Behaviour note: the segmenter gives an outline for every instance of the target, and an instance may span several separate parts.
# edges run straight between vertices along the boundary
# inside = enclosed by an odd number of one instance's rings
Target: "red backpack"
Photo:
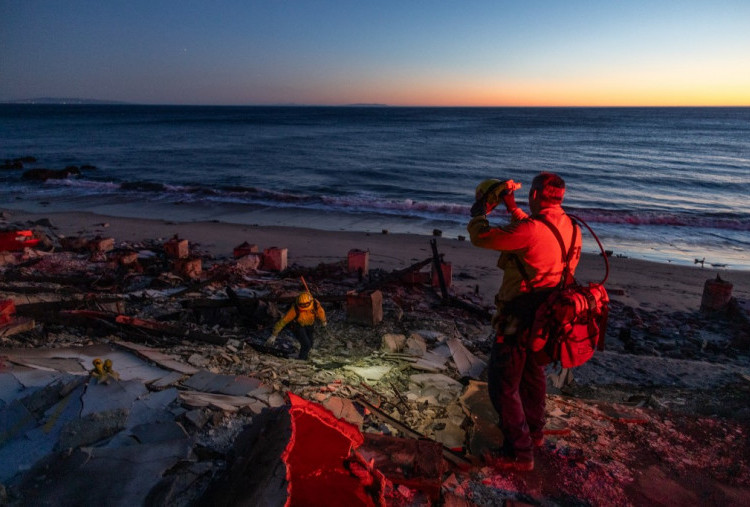
[[[559,285],[551,291],[536,311],[527,342],[538,364],[543,365],[552,362],[560,363],[563,368],[570,368],[582,365],[592,357],[595,350],[603,350],[608,317],[609,299],[603,284],[608,279],[609,265],[606,254],[598,238],[591,228],[580,218],[568,214],[573,222],[574,238],[577,222],[582,223],[590,231],[602,251],[606,269],[604,278],[600,283],[579,284],[570,271],[569,262],[573,252],[573,241],[570,250],[566,253],[563,240],[557,228],[543,217],[538,217],[539,221],[549,227],[559,242],[565,267]]]

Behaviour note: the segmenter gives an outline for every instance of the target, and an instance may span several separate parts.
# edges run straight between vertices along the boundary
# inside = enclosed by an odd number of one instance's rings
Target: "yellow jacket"
[[[290,322],[294,321],[303,326],[313,326],[317,318],[324,325],[326,325],[326,317],[324,309],[316,299],[313,299],[313,303],[309,308],[305,309],[299,308],[296,303],[292,305],[283,317],[275,325],[273,331],[273,335],[277,335]]]

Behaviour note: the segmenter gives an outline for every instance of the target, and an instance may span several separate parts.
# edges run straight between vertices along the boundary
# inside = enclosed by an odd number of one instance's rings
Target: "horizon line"
[[[370,103],[366,102],[335,104],[301,103],[288,102],[280,103],[249,103],[219,104],[205,103],[200,104],[184,103],[156,103],[134,102],[100,99],[88,99],[69,97],[40,97],[24,99],[6,99],[0,100],[0,104],[29,105],[111,105],[138,106],[173,107],[356,107],[379,108],[506,108],[647,108],[741,108],[750,107],[750,104],[734,104],[716,105],[694,104],[672,105],[640,105],[636,104],[624,105],[578,105],[574,104],[564,105],[463,105],[395,105],[383,103]]]

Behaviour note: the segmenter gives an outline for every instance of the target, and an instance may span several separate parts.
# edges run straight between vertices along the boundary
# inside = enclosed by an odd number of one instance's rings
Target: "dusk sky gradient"
[[[282,1],[0,0],[0,101],[44,97],[70,97],[150,104],[224,105],[380,103],[399,106],[607,106],[652,105],[750,106],[750,0],[512,1],[360,1],[356,0]]]

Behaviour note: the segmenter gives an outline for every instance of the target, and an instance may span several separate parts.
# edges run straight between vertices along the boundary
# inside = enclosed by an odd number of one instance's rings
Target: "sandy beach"
[[[245,241],[262,249],[274,246],[288,249],[289,263],[308,267],[345,259],[350,249],[370,250],[370,269],[397,270],[432,256],[430,236],[317,230],[301,228],[267,227],[217,222],[181,222],[114,217],[80,212],[34,213],[5,209],[1,223],[23,225],[33,228],[33,223],[45,219],[49,220],[57,233],[63,236],[112,237],[116,242],[167,239],[177,235],[216,257],[231,256],[233,248]],[[739,299],[750,299],[750,271],[740,271],[718,268],[659,263],[615,256],[610,258],[610,274],[607,284],[611,298],[629,306],[676,311],[692,311],[699,308],[705,281],[719,276],[733,284],[733,295]],[[455,238],[436,237],[438,250],[452,266],[456,295],[477,291],[485,304],[491,305],[503,274],[495,267],[498,253],[472,246],[468,240],[461,241]],[[576,275],[580,282],[600,281],[605,272],[602,256],[585,250]],[[606,249],[617,251],[617,245],[604,245]]]

